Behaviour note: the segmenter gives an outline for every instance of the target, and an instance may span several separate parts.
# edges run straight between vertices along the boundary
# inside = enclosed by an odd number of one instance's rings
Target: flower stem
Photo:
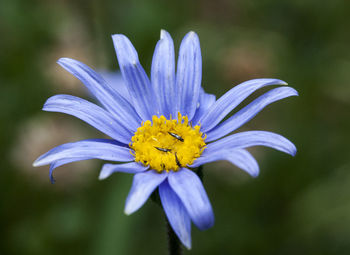
[[[176,234],[173,230],[165,214],[166,223],[167,227],[168,241],[169,255],[181,255],[182,253],[181,247],[181,243]],[[155,203],[161,207],[162,207],[159,195],[158,188],[151,194],[151,200]]]
[[[169,255],[181,255],[182,253],[182,245],[176,234],[173,230],[168,220],[165,215],[166,220],[168,239],[168,241]],[[155,203],[161,207],[162,207],[160,198],[158,188],[151,194],[151,200]],[[204,177],[203,172],[203,167],[201,166],[193,170],[197,175],[200,179],[202,182]]]
[[[203,182],[204,175],[203,170],[203,166],[202,165],[198,167],[195,169],[195,172],[202,182]]]
[[[182,250],[180,241],[175,233],[172,228],[168,221],[169,220],[166,220],[167,224],[168,236],[168,241],[169,255],[180,255],[182,254]]]

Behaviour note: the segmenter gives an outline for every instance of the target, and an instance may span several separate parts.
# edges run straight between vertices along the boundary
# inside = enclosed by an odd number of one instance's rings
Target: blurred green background
[[[190,30],[196,31],[200,37],[203,59],[203,87],[209,92],[220,96],[233,86],[245,80],[261,77],[271,77],[285,80],[300,93],[300,97],[286,99],[269,106],[241,130],[267,130],[283,134],[297,145],[298,152],[295,158],[267,148],[251,148],[252,152],[259,162],[262,173],[256,180],[226,162],[205,165],[204,184],[213,206],[217,222],[212,229],[202,232],[193,227],[193,250],[184,254],[350,254],[350,50],[349,16],[350,1],[342,0],[325,1],[237,0],[172,1],[150,0],[107,1],[0,0],[0,119],[1,123],[0,218],[0,254],[99,254],[166,254],[167,243],[163,211],[150,201],[140,210],[131,216],[123,215],[124,202],[131,184],[132,176],[117,173],[103,182],[97,179],[102,162],[95,160],[67,165],[56,170],[56,185],[49,184],[48,167],[34,168],[30,164],[41,154],[62,143],[101,136],[97,131],[77,119],[62,114],[41,112],[41,107],[49,96],[59,93],[69,94],[89,98],[82,84],[55,63],[61,57],[69,57],[82,61],[97,70],[119,70],[110,35],[118,32],[127,35],[135,45],[145,69],[149,72],[153,51],[161,29],[167,29],[173,36],[177,50],[182,37]]]

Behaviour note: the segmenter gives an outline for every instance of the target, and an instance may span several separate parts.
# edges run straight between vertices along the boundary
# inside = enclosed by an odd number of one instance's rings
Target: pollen
[[[192,164],[194,160],[200,156],[206,146],[204,139],[206,138],[200,130],[200,126],[198,125],[192,127],[188,120],[188,116],[183,116],[178,112],[178,119],[166,119],[163,115],[159,117],[155,116],[152,117],[152,121],[148,120],[142,123],[133,136],[129,145],[135,158],[134,160],[159,172],[166,171],[176,171],[180,168]]]

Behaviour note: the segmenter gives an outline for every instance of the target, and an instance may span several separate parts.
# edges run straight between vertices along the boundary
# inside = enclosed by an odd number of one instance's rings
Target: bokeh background
[[[151,0],[104,1],[90,0],[70,1],[38,0],[0,0],[0,142],[0,254],[92,254],[166,254],[167,245],[166,230],[162,210],[149,200],[141,210],[130,216],[123,215],[124,202],[133,178],[126,174],[116,174],[104,181],[97,180],[102,161],[94,160],[67,165],[56,170],[56,185],[49,184],[48,167],[32,168],[32,162],[41,154],[61,143],[102,136],[99,132],[78,120],[62,114],[42,112],[41,107],[49,96],[60,93],[90,98],[80,82],[55,63],[61,57],[69,57],[82,61],[97,70],[117,71],[118,67],[110,34],[123,33],[131,39],[139,53],[141,62],[149,72],[154,48],[162,28],[172,33],[177,50],[183,36],[190,30],[196,31],[200,37],[203,59],[203,85],[206,90],[219,96],[242,81],[260,77],[271,77],[285,80],[300,93],[300,97],[288,98],[270,105],[241,130],[267,130],[283,134],[297,145],[298,152],[295,158],[267,148],[251,148],[260,164],[261,174],[256,180],[226,162],[205,165],[204,184],[216,214],[216,224],[212,229],[202,232],[193,227],[193,250],[184,254],[350,254],[350,44],[350,1],[344,0],[321,1],[315,0],[235,0],[173,1]]]

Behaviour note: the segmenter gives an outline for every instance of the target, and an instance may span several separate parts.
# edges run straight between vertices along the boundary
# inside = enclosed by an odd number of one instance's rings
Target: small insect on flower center
[[[205,139],[199,125],[193,127],[189,124],[187,116],[183,116],[178,112],[178,119],[166,119],[163,115],[159,117],[155,116],[152,117],[152,122],[149,120],[145,121],[137,130],[132,138],[132,141],[129,145],[132,150],[136,162],[140,162],[145,165],[159,172],[166,171],[176,171],[180,168],[192,164],[195,159],[199,157],[205,148],[206,145],[204,141]]]

